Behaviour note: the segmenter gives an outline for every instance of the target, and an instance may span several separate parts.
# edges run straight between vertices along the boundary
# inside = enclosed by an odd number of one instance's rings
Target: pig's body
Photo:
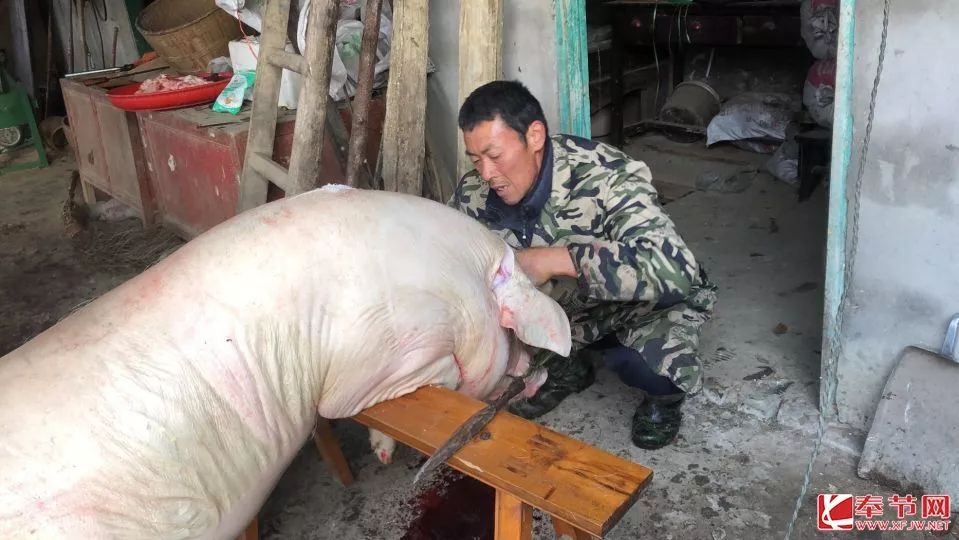
[[[507,334],[500,326],[501,312],[527,317],[532,325],[524,341],[569,352],[568,322],[519,275],[510,278],[515,291],[489,290],[508,248],[474,221],[426,200],[379,192],[321,190],[252,210],[193,240],[161,263],[94,302],[0,360],[0,537],[75,537],[230,538],[244,529],[310,433],[317,413],[329,418],[352,416],[366,407],[428,385],[444,385],[478,397],[490,394],[507,370],[522,371],[522,359],[509,361]],[[503,299],[519,291],[524,300]],[[537,306],[523,315],[525,301]]]

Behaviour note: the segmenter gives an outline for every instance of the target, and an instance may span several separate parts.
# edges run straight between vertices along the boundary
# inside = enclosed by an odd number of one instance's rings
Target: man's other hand
[[[540,286],[553,277],[577,277],[577,272],[567,247],[540,247],[530,248],[518,251],[516,255],[518,264],[523,271],[536,286]]]

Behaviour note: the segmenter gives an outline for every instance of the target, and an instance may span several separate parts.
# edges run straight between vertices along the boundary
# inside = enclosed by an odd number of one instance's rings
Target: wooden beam
[[[269,62],[278,67],[287,69],[297,73],[303,73],[308,69],[304,57],[296,53],[289,52],[284,49],[278,49],[270,51],[264,56]]]
[[[343,486],[350,486],[354,481],[353,474],[327,419],[322,418],[318,418],[317,423],[314,429],[314,443],[319,453],[324,460],[331,471]]]
[[[259,540],[258,518],[255,517],[244,531],[237,538],[237,540]]]
[[[495,502],[495,525],[494,540],[532,540],[532,508],[520,499],[503,490],[497,490]]]
[[[275,129],[278,111],[278,99],[282,69],[267,61],[257,63],[256,82],[253,92],[253,103],[250,120],[250,127],[239,189],[236,213],[241,213],[266,202],[268,186],[267,180],[249,166],[250,155],[259,152],[267,152],[271,156],[275,140]],[[290,0],[272,0],[266,3],[263,24],[263,29],[278,28],[286,28],[290,10]],[[284,47],[286,32],[266,31],[260,36],[260,51],[280,50]]]
[[[393,34],[390,69],[382,143],[382,175],[385,190],[407,193],[419,196],[422,194],[425,147],[426,80],[427,70],[429,0],[403,0],[394,4]]]
[[[305,192],[315,188],[320,179],[323,147],[325,139],[333,50],[339,4],[338,0],[314,0],[309,7],[307,34],[307,47],[305,53],[306,69],[303,73],[305,79],[299,98],[290,161],[289,171],[291,183],[295,186],[292,193],[288,191],[288,196]]]
[[[368,0],[363,14],[364,26],[359,64],[358,83],[353,105],[350,139],[346,170],[346,184],[352,186],[371,187],[369,164],[365,160],[368,131],[368,120],[370,104],[372,96],[380,22],[382,0]]]
[[[502,78],[503,0],[461,0],[460,5],[459,48],[459,98],[457,109],[473,90],[484,84]],[[465,145],[460,134],[457,134],[457,180],[474,168],[471,162],[465,155]]]
[[[632,505],[653,474],[651,470],[511,414],[500,412],[487,427],[488,435],[475,438],[449,460],[448,465],[496,489],[510,493],[524,502],[595,536],[604,537]],[[424,387],[411,394],[376,405],[353,417],[357,421],[425,454],[432,455],[464,421],[485,405],[481,402],[451,390],[434,387]]]
[[[555,517],[552,520],[553,522],[556,540],[594,540],[595,537]]]

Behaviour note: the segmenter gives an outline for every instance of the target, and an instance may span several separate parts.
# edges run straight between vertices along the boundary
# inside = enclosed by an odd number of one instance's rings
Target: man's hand
[[[517,262],[523,271],[536,286],[540,286],[551,278],[560,276],[565,277],[577,277],[577,272],[567,247],[535,247],[516,252]]]

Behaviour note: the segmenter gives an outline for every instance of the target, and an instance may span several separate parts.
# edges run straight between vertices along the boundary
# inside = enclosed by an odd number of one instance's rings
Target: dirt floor
[[[783,538],[792,517],[816,439],[822,280],[822,253],[825,199],[822,187],[808,203],[797,203],[794,189],[764,174],[750,175],[741,193],[696,189],[696,179],[756,168],[763,157],[739,153],[698,156],[694,146],[678,149],[694,155],[665,153],[660,138],[637,139],[628,150],[661,172],[669,202],[666,207],[720,289],[716,317],[702,338],[707,381],[704,391],[687,402],[681,435],[674,445],[658,451],[643,451],[629,442],[629,421],[641,397],[602,368],[597,383],[542,419],[551,428],[654,469],[651,485],[607,538],[704,539],[708,540]],[[59,320],[77,306],[115,287],[179,244],[161,233],[145,233],[136,219],[113,223],[91,221],[81,228],[64,216],[73,163],[61,157],[50,168],[0,176],[0,310],[0,355]],[[369,449],[366,431],[348,420],[334,425],[358,481],[345,489],[333,479],[308,442],[261,511],[261,538],[356,539],[488,538],[490,496],[474,487],[458,491],[452,476],[437,484],[455,486],[425,498],[411,489],[412,478],[423,458],[408,448],[399,448],[393,465],[382,466]],[[864,434],[834,425],[827,432],[791,538],[821,538],[815,527],[816,496],[820,493],[891,494],[888,490],[857,478],[855,472]],[[922,538],[927,533],[845,533],[852,538]],[[535,539],[553,538],[548,521],[536,512]],[[444,508],[447,516],[427,528],[420,519],[438,514],[429,508]]]
[[[85,220],[82,212],[64,207],[69,198],[74,161],[69,156],[60,156],[46,169],[21,171],[0,176],[0,307],[5,316],[0,319],[0,355],[5,354],[52,325],[80,305],[110,290],[145,269],[167,250],[181,243],[166,231],[145,232],[139,220],[132,219],[116,222]],[[80,200],[78,191],[74,200]]]

